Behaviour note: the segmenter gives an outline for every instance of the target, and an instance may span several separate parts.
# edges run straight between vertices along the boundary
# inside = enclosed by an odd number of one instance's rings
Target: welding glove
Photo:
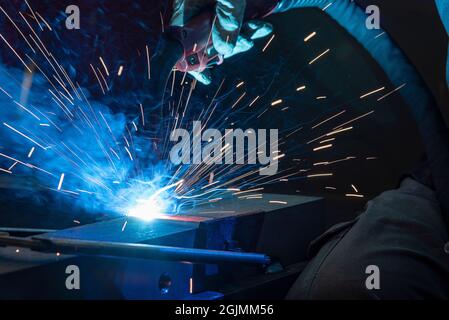
[[[239,53],[245,52],[251,49],[254,45],[253,40],[267,36],[272,32],[272,28],[271,24],[260,21],[249,21],[242,26],[246,7],[246,0],[174,0],[173,4],[174,9],[170,24],[174,26],[182,26],[206,8],[214,5],[217,18],[212,29],[212,40],[214,49],[226,59]],[[211,80],[210,74],[207,69],[204,73],[196,72],[189,73],[200,82],[204,84],[210,84]]]

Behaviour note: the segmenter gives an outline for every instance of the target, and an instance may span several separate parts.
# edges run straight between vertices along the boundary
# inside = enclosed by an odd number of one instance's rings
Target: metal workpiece
[[[0,261],[4,265],[8,260],[8,268],[0,269],[0,286],[5,289],[3,298],[18,296],[25,298],[104,299],[186,299],[209,292],[219,293],[232,284],[232,295],[248,290],[257,291],[258,286],[266,283],[266,276],[272,273],[271,264],[276,263],[276,282],[286,285],[290,282],[279,280],[292,278],[289,266],[306,260],[307,246],[324,230],[324,200],[320,198],[289,195],[263,194],[262,199],[226,199],[220,202],[187,209],[177,215],[168,215],[149,221],[128,217],[112,219],[41,234],[21,237],[4,234],[0,237]],[[78,266],[81,274],[81,290],[68,291],[65,286],[67,266]],[[218,296],[226,298],[223,294],[206,295],[212,299]],[[25,279],[34,278],[31,285]],[[43,292],[42,287],[49,288]]]

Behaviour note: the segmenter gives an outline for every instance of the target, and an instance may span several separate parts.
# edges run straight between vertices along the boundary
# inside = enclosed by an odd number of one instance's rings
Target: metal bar
[[[162,246],[143,244],[91,241],[71,239],[51,239],[25,238],[2,236],[0,234],[0,246],[15,246],[29,248],[36,251],[52,253],[58,252],[62,254],[77,255],[82,255],[105,256],[156,260],[173,261],[189,263],[232,263],[253,264],[266,265],[270,263],[270,258],[264,254],[252,253],[245,253],[202,249]]]
[[[48,233],[57,231],[58,230],[50,229],[43,229],[27,228],[23,228],[5,227],[0,227],[0,232],[11,233],[24,233],[35,234]]]

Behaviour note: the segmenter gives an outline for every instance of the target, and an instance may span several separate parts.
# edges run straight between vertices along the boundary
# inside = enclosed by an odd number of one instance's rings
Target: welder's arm
[[[246,6],[246,0],[174,0],[173,4],[174,9],[170,24],[174,26],[183,26],[191,19],[207,8],[211,7],[215,7],[216,18],[216,22],[213,27],[211,36],[216,50],[221,54],[226,55],[233,52],[242,23]]]
[[[170,24],[174,26],[182,26],[205,9],[211,7],[215,7],[216,19],[212,29],[211,35],[214,49],[226,59],[239,53],[245,52],[251,49],[254,45],[253,40],[264,37],[272,32],[272,28],[271,24],[261,21],[248,21],[242,27],[247,0],[174,0],[173,4],[174,9]],[[204,73],[194,72],[189,73],[203,84],[208,84],[212,81],[207,69]],[[241,30],[245,30],[245,34],[241,34]]]

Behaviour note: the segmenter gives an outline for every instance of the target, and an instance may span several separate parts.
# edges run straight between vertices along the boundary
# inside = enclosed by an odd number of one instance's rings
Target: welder
[[[272,30],[272,26],[259,20],[249,21],[257,36],[250,37],[240,34],[245,14],[245,9],[264,2],[265,10],[271,6],[268,12],[275,13],[303,7],[317,7],[322,9],[352,35],[372,56],[384,70],[394,85],[407,82],[408,88],[403,94],[416,121],[426,148],[427,162],[420,168],[403,179],[398,189],[385,192],[368,203],[365,211],[352,221],[334,226],[312,244],[310,250],[310,261],[288,294],[288,299],[396,299],[449,298],[449,235],[448,230],[449,178],[448,174],[449,152],[447,130],[432,100],[424,91],[422,81],[403,54],[388,36],[372,41],[374,33],[365,27],[366,13],[355,1],[343,0],[283,0],[279,1],[223,0],[210,1],[204,0],[175,0],[172,24],[181,26],[198,13],[202,7],[215,2],[218,23],[212,33],[214,49],[225,58],[251,49],[254,39],[268,35]],[[449,30],[449,1],[435,0],[447,32]],[[210,75],[194,71],[190,73],[201,82],[207,84],[211,81]],[[447,77],[449,84],[449,71]]]

